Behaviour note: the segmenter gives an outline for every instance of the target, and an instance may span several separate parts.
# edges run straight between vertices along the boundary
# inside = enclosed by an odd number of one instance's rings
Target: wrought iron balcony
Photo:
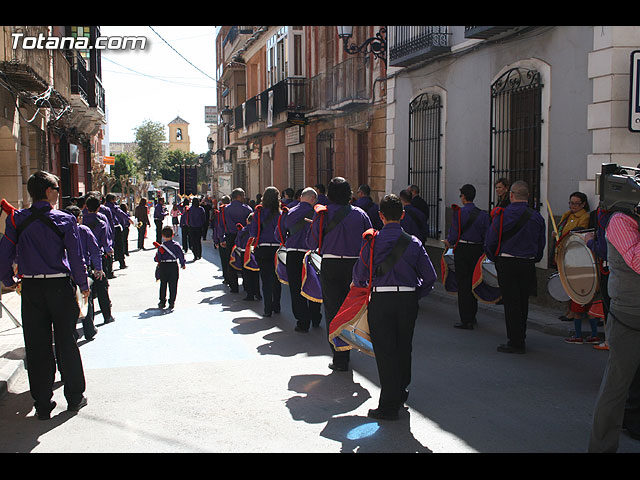
[[[79,51],[68,50],[66,53],[66,57],[69,62],[70,67],[71,89],[72,94],[80,95],[85,102],[89,105],[89,98],[88,94],[89,90],[87,66],[86,62]]]
[[[328,71],[317,75],[309,80],[309,94],[308,111],[337,110],[344,110],[370,101],[370,78],[367,73],[367,67],[370,57],[358,57],[354,56],[336,65]]]
[[[496,36],[513,29],[519,28],[515,26],[465,26],[465,38],[483,39],[487,39]]]
[[[390,66],[398,66],[402,67],[411,65],[416,63],[450,51],[450,38],[451,34],[448,26],[387,26],[389,57],[389,62]]]
[[[45,49],[31,48],[23,48],[20,41],[16,42],[18,47],[14,49],[12,34],[21,34],[25,37],[36,37],[40,35],[48,35],[47,26],[0,26],[0,68],[10,79],[12,84],[24,91],[40,93],[47,88],[49,81],[49,51]]]

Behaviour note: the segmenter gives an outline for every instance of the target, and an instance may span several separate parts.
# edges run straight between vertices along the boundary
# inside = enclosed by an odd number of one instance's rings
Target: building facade
[[[385,192],[386,91],[384,87],[385,63],[364,54],[352,55],[345,53],[335,26],[222,26],[217,37],[218,106],[221,119],[218,128],[218,178],[223,178],[223,183],[244,188],[251,199],[269,186],[298,189],[319,184],[327,185],[332,176],[342,176],[348,179],[355,191],[360,184],[370,184],[376,200]],[[362,41],[381,28],[380,27],[355,27],[354,41]]]
[[[36,170],[46,170],[60,177],[60,198],[58,207],[63,208],[70,203],[71,198],[94,188],[92,174],[96,165],[101,163],[105,120],[105,93],[101,83],[101,67],[100,50],[79,50],[34,48],[28,45],[25,49],[21,39],[39,37],[88,37],[91,42],[100,35],[98,26],[1,26],[0,31],[0,196],[19,209],[27,206],[31,203],[25,186],[29,177]]]

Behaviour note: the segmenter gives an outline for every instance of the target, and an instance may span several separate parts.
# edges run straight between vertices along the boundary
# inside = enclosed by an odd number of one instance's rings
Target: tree
[[[138,171],[144,174],[145,180],[153,180],[161,177],[160,172],[164,166],[166,154],[166,150],[163,143],[166,139],[165,131],[165,127],[162,123],[145,120],[142,125],[135,129],[136,145],[135,154],[138,160]]]
[[[187,165],[197,165],[199,156],[193,152],[185,152],[177,150],[171,150],[166,152],[166,158],[164,166],[160,171],[162,178],[170,181],[179,182],[180,174],[179,167],[183,166],[185,159]]]
[[[121,181],[121,177],[131,178],[136,176],[136,162],[131,153],[125,152],[116,155],[113,173],[117,181],[111,190],[114,192],[123,192]]]

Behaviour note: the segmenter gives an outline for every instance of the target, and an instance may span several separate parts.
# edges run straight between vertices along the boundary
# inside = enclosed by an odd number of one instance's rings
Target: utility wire
[[[124,65],[119,64],[106,56],[103,56],[102,59],[106,60],[118,66],[128,70],[135,74],[147,77],[153,79],[175,84],[200,88],[215,88],[210,86],[193,84],[169,80],[163,77],[155,76],[143,73],[130,68]],[[127,72],[120,72],[108,70],[114,73],[123,74]]]
[[[215,82],[217,82],[218,81],[203,71],[191,62],[186,58],[172,46],[157,32],[152,28],[154,27],[149,26],[150,29],[166,44],[188,63],[201,73]]]

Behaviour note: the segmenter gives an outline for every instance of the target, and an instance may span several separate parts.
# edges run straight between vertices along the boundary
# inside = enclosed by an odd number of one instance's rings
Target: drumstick
[[[552,212],[548,199],[546,200],[549,213],[551,218],[555,233],[556,233],[556,238],[558,235],[558,229]]]

